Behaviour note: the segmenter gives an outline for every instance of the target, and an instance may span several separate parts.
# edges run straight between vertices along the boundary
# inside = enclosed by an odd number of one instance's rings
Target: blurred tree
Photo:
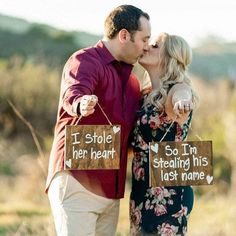
[[[45,134],[52,134],[52,130],[55,122],[58,103],[58,97],[60,86],[60,73],[56,70],[49,69],[44,65],[35,65],[31,63],[26,63],[20,67],[16,66],[9,68],[6,63],[2,63],[0,71],[1,84],[0,89],[0,126],[1,134],[7,137],[26,131],[26,127],[20,123],[19,119],[15,115],[7,102],[8,99],[15,105],[26,119],[29,120],[36,129]]]

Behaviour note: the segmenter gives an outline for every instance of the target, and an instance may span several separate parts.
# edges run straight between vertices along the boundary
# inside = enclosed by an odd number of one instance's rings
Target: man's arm
[[[98,99],[94,94],[93,96],[94,91],[99,79],[96,70],[96,65],[92,62],[92,58],[90,59],[85,59],[83,55],[73,56],[69,59],[64,68],[62,78],[62,104],[65,111],[72,116],[77,116],[80,114],[83,116],[88,116],[94,112],[94,107],[96,104]]]

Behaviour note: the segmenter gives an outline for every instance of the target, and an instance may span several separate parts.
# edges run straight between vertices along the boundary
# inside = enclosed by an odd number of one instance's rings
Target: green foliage
[[[229,78],[230,75],[228,74],[230,69],[232,68],[236,68],[236,53],[234,52],[227,52],[218,54],[212,53],[199,53],[196,51],[193,56],[193,61],[190,67],[190,72],[203,78],[209,80],[215,80],[224,77]]]
[[[0,235],[8,235],[9,232],[16,232],[18,227],[19,227],[19,225],[9,224],[7,225],[0,225]]]
[[[199,129],[198,132],[193,132],[192,135],[196,135],[196,134],[205,140],[212,140],[213,144],[214,154],[218,155],[222,154],[223,151],[225,146],[225,139],[223,122],[222,118],[220,114],[214,114],[213,116],[209,115],[201,121],[205,123],[201,125],[203,126],[202,127],[200,131]],[[215,125],[211,125],[213,124],[217,124],[217,129]],[[192,128],[197,131],[195,127]],[[195,121],[195,119],[193,123],[194,125]]]
[[[75,42],[83,47],[87,47],[93,45],[99,40],[102,38],[102,35],[95,35],[85,32],[72,32],[74,33],[75,41]]]
[[[0,175],[12,176],[13,175],[13,171],[10,163],[2,163],[1,161],[0,170]]]
[[[30,23],[25,20],[18,18],[8,16],[0,14],[0,28],[11,32],[16,32],[21,33],[27,31],[27,30],[30,26]]]
[[[25,118],[31,122],[35,129],[47,135],[51,134],[55,124],[58,101],[61,72],[65,62],[72,53],[83,46],[89,46],[88,43],[94,44],[99,38],[91,34],[79,32],[69,32],[58,30],[49,26],[37,24],[33,24],[22,20],[0,15],[0,73],[1,82],[0,93],[0,137],[9,137],[25,132],[27,128],[16,116],[7,101],[10,100],[19,110]],[[22,26],[21,30],[15,30],[14,25],[16,21]],[[9,28],[5,27],[8,22]],[[46,145],[49,146],[47,141]]]
[[[52,132],[56,118],[60,85],[60,72],[48,68],[44,65],[35,65],[31,63],[25,63],[23,66],[13,65],[9,68],[8,64],[2,67],[0,71],[1,84],[0,91],[0,106],[1,110],[0,119],[0,128],[2,135],[10,136],[24,131],[25,133],[26,128],[19,119],[8,104],[7,100],[10,100],[19,110],[26,119],[30,121],[35,128],[43,133]]]
[[[236,43],[226,43],[223,39],[213,36],[209,36],[205,38],[197,48],[193,49],[193,61],[189,68],[190,72],[198,76],[207,80],[211,80],[212,81],[221,78],[233,79],[230,77],[234,75],[236,80]]]
[[[214,177],[215,181],[220,182],[225,182],[229,184],[230,184],[231,179],[232,167],[230,162],[228,158],[226,158],[223,156],[219,156],[215,155],[214,158],[213,164],[214,168]]]
[[[61,67],[70,55],[72,53],[80,47],[79,45],[75,44],[73,36],[71,34],[64,32],[56,32],[52,35],[47,32],[44,28],[36,25],[31,27],[26,33],[22,34],[17,34],[12,32],[0,30],[0,46],[1,48],[0,53],[0,57],[5,58],[10,58],[16,55],[22,58],[22,62],[30,61],[36,64],[38,63],[46,65],[52,67]]]
[[[23,64],[26,60],[38,64],[44,64],[53,68],[57,67],[61,68],[70,55],[75,51],[83,47],[92,46],[102,37],[91,34],[83,32],[70,32],[59,30],[55,28],[45,25],[39,24],[33,24],[23,20],[16,18],[9,17],[0,15],[0,58],[8,59],[17,56],[21,58]]]

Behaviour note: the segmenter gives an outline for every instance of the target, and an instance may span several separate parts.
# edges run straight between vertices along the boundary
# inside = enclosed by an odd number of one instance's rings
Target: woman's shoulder
[[[148,95],[152,90],[151,86],[149,87],[144,88],[141,92],[142,96],[143,97],[149,96]]]

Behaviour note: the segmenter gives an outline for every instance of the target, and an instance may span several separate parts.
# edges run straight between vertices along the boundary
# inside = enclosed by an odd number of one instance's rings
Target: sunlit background
[[[39,0],[35,1],[27,0],[1,0],[0,13],[23,18],[33,22],[44,23],[66,30],[84,31],[97,34],[103,34],[103,22],[110,11],[115,7],[122,4],[131,4],[139,7],[150,14],[152,26],[153,36],[164,31],[169,33],[182,35],[193,46],[197,43],[199,39],[203,38],[208,35],[216,35],[230,41],[236,40],[236,32],[234,29],[234,22],[236,22],[236,2],[233,0],[191,0],[180,0],[176,1],[172,0],[159,1],[153,0],[142,1],[136,0],[130,0],[124,1],[120,0],[98,1],[88,0],[84,1],[80,0]]]
[[[210,186],[194,186],[195,198],[195,205],[189,221],[189,236],[232,236],[234,231],[234,224],[236,212],[236,206],[234,202],[236,191],[236,156],[235,152],[236,136],[236,32],[235,28],[236,16],[236,0],[170,0],[122,1],[118,0],[100,1],[88,0],[84,1],[68,0],[0,0],[0,191],[0,235],[14,235],[55,236],[54,228],[47,198],[44,189],[48,158],[52,141],[57,109],[61,73],[64,64],[71,53],[80,48],[94,45],[103,35],[103,22],[110,11],[115,7],[121,4],[132,4],[149,13],[151,20],[153,37],[162,32],[179,35],[185,38],[193,48],[193,61],[189,69],[189,75],[200,98],[200,105],[194,115],[189,140],[212,140],[214,157],[214,184]],[[121,208],[117,236],[129,235],[128,202],[130,187],[130,161],[133,157],[130,151],[125,198],[121,202]],[[143,71],[139,65],[135,65],[134,72],[141,82]]]

